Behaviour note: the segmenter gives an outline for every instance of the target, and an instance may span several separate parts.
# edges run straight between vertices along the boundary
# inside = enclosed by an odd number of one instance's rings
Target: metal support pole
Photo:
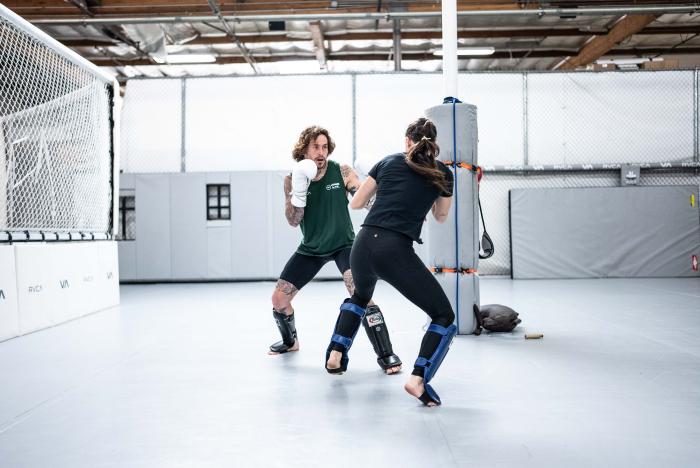
[[[186,172],[186,85],[187,79],[183,78],[181,81],[181,157],[180,172],[182,173]]]
[[[700,141],[699,128],[700,124],[699,105],[700,91],[699,70],[695,68],[694,73],[693,96],[694,116],[694,156],[693,158],[695,162],[700,161]]]
[[[400,19],[393,19],[393,44],[394,66],[394,71],[401,71],[402,50],[401,49],[401,38]]]
[[[528,74],[523,72],[522,76],[523,112],[522,120],[523,126],[523,163],[526,167],[529,163],[529,151],[528,128]]]
[[[457,11],[456,0],[442,0],[442,23],[443,73],[445,96],[457,97],[458,86],[457,85],[457,70],[458,66],[457,57]]]
[[[354,168],[356,160],[357,133],[357,128],[356,124],[357,116],[357,109],[356,102],[357,104],[356,93],[356,74],[351,74],[351,89],[352,97],[351,95],[352,107],[352,165]]]

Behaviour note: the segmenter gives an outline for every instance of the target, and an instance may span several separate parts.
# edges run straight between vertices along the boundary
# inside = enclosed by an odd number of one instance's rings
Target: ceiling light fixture
[[[463,47],[457,49],[457,56],[486,56],[494,54],[496,48],[492,47]],[[443,49],[438,49],[433,52],[434,55],[443,56]]]
[[[637,65],[642,64],[648,62],[659,62],[663,61],[663,57],[656,57],[652,58],[648,57],[640,57],[636,58],[622,58],[600,59],[596,60],[595,64],[600,64],[604,65],[608,64],[615,65]]]

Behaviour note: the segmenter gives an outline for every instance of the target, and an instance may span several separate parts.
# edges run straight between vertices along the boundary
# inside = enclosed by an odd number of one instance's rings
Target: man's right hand
[[[317,174],[317,167],[313,160],[305,159],[304,160],[297,162],[292,171],[291,180],[291,203],[293,206],[301,208],[306,206],[307,191],[310,184]]]

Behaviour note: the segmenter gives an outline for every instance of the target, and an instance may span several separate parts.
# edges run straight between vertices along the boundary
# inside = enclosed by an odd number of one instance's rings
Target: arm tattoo
[[[277,290],[288,296],[294,295],[298,290],[294,285],[282,279],[278,279],[276,286],[276,290]]]
[[[290,201],[287,201],[286,205],[285,214],[287,220],[289,224],[293,227],[297,227],[302,220],[304,216],[305,208],[296,207],[292,205]]]
[[[343,278],[346,288],[351,296],[352,294],[353,296],[355,288],[351,270],[348,270],[343,273]]]
[[[348,193],[352,196],[354,196],[360,186],[359,179],[355,173],[349,165],[341,165],[341,172],[343,179],[344,184]]]
[[[304,216],[304,208],[295,207],[295,206],[291,204],[291,176],[285,176],[284,184],[285,204],[285,215],[288,222],[292,227],[297,227],[300,223]]]

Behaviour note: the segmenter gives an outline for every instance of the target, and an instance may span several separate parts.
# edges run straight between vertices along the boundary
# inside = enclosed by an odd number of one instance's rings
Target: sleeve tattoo
[[[359,178],[352,168],[348,165],[341,165],[341,173],[343,178],[344,184],[348,193],[353,196],[359,188],[360,184]]]
[[[287,175],[284,180],[285,209],[285,215],[288,222],[292,227],[297,227],[300,223],[304,216],[305,208],[296,207],[291,204],[291,176]]]

